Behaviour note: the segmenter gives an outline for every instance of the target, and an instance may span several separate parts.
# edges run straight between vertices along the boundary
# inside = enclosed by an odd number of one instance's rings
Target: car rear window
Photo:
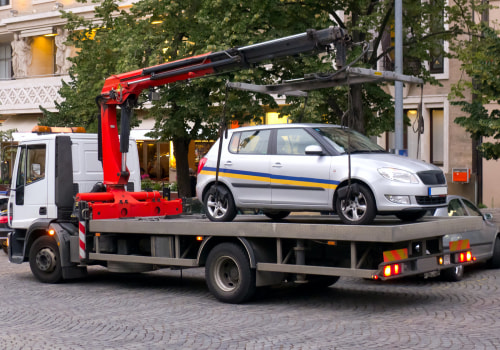
[[[270,136],[270,130],[250,130],[252,131],[234,132],[229,145],[229,150],[231,153],[244,154],[266,154],[268,149],[268,145]]]

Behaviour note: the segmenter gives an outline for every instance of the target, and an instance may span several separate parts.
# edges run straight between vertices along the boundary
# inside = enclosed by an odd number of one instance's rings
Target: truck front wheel
[[[62,281],[62,269],[60,255],[57,243],[54,239],[48,236],[42,236],[37,238],[30,249],[29,258],[30,267],[33,274],[38,280],[44,283],[56,283]]]
[[[245,253],[242,248],[232,243],[223,243],[216,246],[208,255],[205,272],[207,285],[211,293],[220,301],[230,303],[241,303],[249,299],[254,295],[256,288],[255,271],[250,266],[249,258]]]

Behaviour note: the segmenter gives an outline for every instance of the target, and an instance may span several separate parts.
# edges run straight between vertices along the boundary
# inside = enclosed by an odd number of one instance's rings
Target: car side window
[[[234,133],[231,139],[229,150],[231,153],[246,154],[267,154],[268,146],[270,135],[270,130],[255,130],[251,131],[238,132]]]
[[[467,216],[465,209],[461,203],[458,199],[451,199],[448,205],[448,216]]]
[[[312,145],[319,145],[317,141],[305,130],[296,128],[292,128],[288,129],[277,129],[277,155],[305,155],[305,147]]]
[[[465,204],[468,209],[469,212],[471,216],[482,216],[482,214],[479,210],[474,204],[467,200],[463,199],[464,204]]]

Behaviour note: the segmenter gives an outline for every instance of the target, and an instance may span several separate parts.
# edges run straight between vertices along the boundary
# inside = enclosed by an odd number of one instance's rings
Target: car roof
[[[239,127],[234,129],[230,129],[230,131],[241,131],[250,130],[271,129],[294,128],[302,128],[325,127],[331,127],[340,128],[341,126],[333,124],[310,123],[284,123],[282,124],[271,124],[259,125],[247,126]]]

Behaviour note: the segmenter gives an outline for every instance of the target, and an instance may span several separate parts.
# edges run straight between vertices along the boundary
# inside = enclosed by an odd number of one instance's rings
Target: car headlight
[[[416,176],[410,172],[404,170],[393,168],[379,168],[378,171],[383,177],[391,181],[395,181],[399,182],[406,183],[418,184],[419,182]]]

